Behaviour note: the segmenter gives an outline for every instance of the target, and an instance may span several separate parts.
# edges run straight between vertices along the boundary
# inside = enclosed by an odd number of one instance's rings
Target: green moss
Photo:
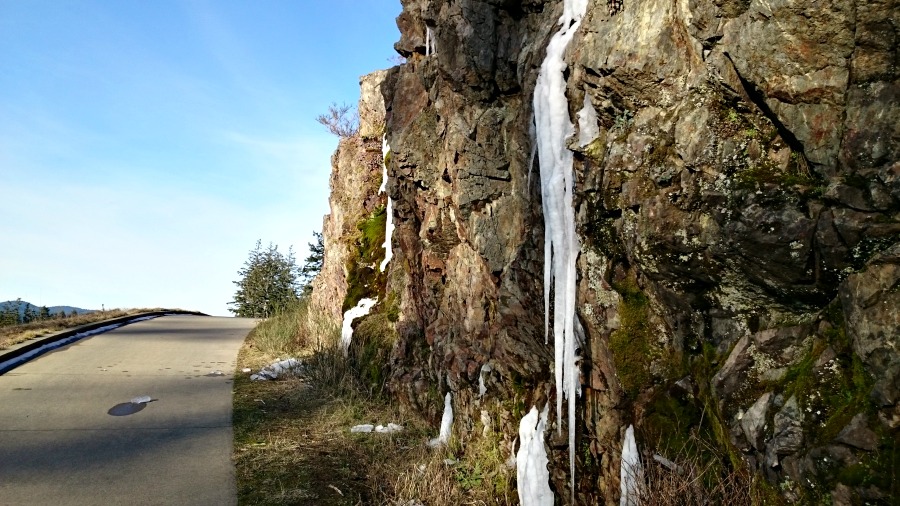
[[[650,386],[651,380],[650,365],[653,334],[650,322],[649,301],[632,279],[613,286],[622,297],[619,307],[621,327],[610,335],[610,348],[617,374],[628,397],[634,400],[644,390]]]
[[[803,186],[815,186],[817,182],[805,168],[805,159],[802,154],[792,153],[791,161],[786,169],[782,169],[769,159],[762,159],[757,163],[735,174],[738,188],[749,189],[754,189],[764,185],[777,185],[782,187]]]
[[[343,312],[353,307],[363,298],[380,296],[385,290],[386,278],[379,268],[380,262],[384,259],[385,251],[383,247],[385,239],[385,232],[387,216],[385,207],[379,207],[368,217],[357,224],[359,232],[354,244],[355,247],[346,267],[348,273],[347,278],[348,288],[343,305]]]

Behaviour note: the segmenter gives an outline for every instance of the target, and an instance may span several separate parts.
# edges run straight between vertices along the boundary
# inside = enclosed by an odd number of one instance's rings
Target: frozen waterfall
[[[566,398],[568,402],[569,449],[571,482],[571,492],[574,498],[574,482],[575,398],[580,386],[575,354],[576,344],[575,331],[576,261],[581,245],[576,234],[573,201],[573,154],[566,146],[566,141],[575,131],[570,118],[564,71],[567,66],[563,58],[565,50],[578,28],[587,8],[587,0],[564,0],[564,11],[559,20],[560,27],[549,42],[536,84],[533,101],[535,120],[535,133],[540,170],[542,203],[545,223],[545,265],[544,276],[545,334],[549,335],[551,284],[554,301],[553,308],[553,332],[554,340],[557,420],[561,420],[562,399]]]

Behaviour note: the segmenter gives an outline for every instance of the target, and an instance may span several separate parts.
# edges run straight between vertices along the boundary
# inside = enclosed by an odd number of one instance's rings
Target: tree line
[[[0,308],[0,327],[10,326],[29,323],[37,321],[70,317],[78,315],[74,308],[68,315],[63,309],[53,314],[47,306],[37,307],[18,298],[14,301],[6,301]]]
[[[259,239],[244,265],[238,272],[240,279],[233,282],[237,287],[234,298],[229,304],[234,307],[228,309],[238,317],[267,318],[288,309],[310,293],[312,289],[311,282],[321,269],[324,256],[324,247],[322,233],[313,232],[315,241],[308,244],[310,252],[302,267],[297,264],[291,247],[286,254],[278,251],[278,247],[270,243],[268,247],[264,247]]]

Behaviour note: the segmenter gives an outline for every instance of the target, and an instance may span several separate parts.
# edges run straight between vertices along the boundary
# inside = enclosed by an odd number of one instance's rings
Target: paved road
[[[231,388],[236,353],[255,320],[178,315],[140,322],[83,340],[43,356],[0,376],[0,505],[47,505],[154,504],[227,505],[237,503],[232,461]],[[136,412],[129,399],[148,394],[155,400]],[[219,369],[225,376],[206,376]]]

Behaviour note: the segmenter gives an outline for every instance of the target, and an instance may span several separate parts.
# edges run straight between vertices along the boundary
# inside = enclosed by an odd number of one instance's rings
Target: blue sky
[[[291,245],[301,261],[327,210],[330,157],[338,141],[314,120],[333,102],[357,103],[359,76],[389,66],[399,34],[394,21],[401,9],[399,0],[138,1],[0,0],[0,265],[0,300],[20,298],[39,305],[72,305],[82,307],[178,307],[226,316],[237,273],[257,240],[276,243],[283,252]]]

